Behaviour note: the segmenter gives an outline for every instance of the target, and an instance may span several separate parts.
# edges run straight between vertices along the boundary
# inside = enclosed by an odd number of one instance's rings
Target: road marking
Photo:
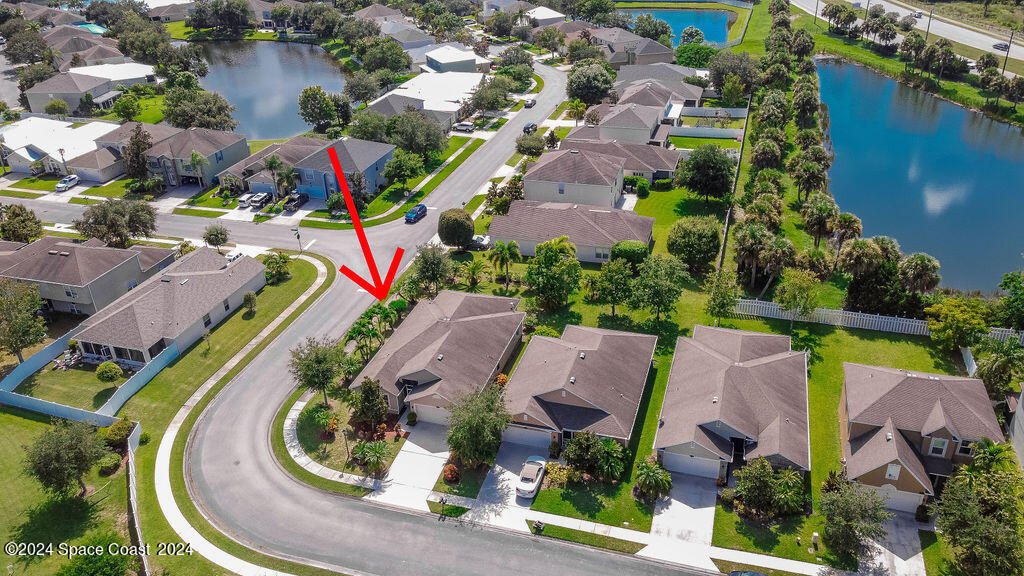
[[[317,239],[312,239],[311,241],[307,243],[303,249],[303,250],[307,250],[316,243]]]

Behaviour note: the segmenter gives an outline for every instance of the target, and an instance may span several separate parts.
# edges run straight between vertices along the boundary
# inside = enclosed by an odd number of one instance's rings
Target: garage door
[[[663,465],[667,469],[674,472],[709,478],[719,478],[720,460],[697,457],[665,451],[663,453]]]
[[[877,493],[885,502],[886,507],[893,510],[914,513],[922,502],[924,497],[922,494],[910,493],[897,490],[892,484],[887,484],[877,489]]]
[[[536,430],[510,426],[503,432],[502,441],[512,443],[538,447],[547,449],[551,443],[550,432],[545,430]]]
[[[417,415],[418,421],[428,422],[448,426],[449,411],[445,409],[430,405],[412,405],[412,409]]]

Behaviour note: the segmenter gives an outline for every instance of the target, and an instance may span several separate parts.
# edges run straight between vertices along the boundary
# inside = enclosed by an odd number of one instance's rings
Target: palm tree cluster
[[[370,307],[352,325],[347,335],[347,340],[355,341],[356,345],[355,350],[364,360],[370,358],[377,347],[383,345],[386,334],[400,321],[400,312],[406,308],[406,302],[396,299],[387,305],[379,302]]]

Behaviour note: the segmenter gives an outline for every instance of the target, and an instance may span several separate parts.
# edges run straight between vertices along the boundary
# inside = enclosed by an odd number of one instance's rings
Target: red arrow
[[[331,148],[328,153],[338,180],[362,250],[372,278],[373,284],[365,280],[348,267],[343,265],[339,270],[359,286],[381,301],[386,300],[404,251],[398,246],[384,281],[382,282],[370,248],[363,229],[346,180],[338,159],[335,149]]]

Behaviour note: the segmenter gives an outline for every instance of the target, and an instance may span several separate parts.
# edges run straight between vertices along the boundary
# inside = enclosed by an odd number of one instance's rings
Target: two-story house
[[[215,176],[249,155],[249,148],[245,136],[231,132],[202,128],[192,127],[177,133],[153,145],[147,152],[150,172],[156,177],[162,177],[169,188],[184,185],[198,185],[204,188],[215,183]],[[193,151],[206,160],[203,164],[193,166],[192,161]]]
[[[299,174],[299,182],[296,190],[307,194],[312,198],[326,199],[334,193],[341,192],[329,154],[330,149],[335,150],[342,170],[348,181],[355,172],[363,173],[366,185],[365,192],[370,193],[388,184],[383,175],[384,167],[393,156],[396,148],[394,145],[358,139],[345,136],[324,146],[297,162],[294,167]]]
[[[77,175],[83,180],[93,182],[107,182],[123,174],[125,169],[123,158],[125,148],[136,126],[140,126],[149,136],[151,145],[161,141],[182,131],[169,125],[132,122],[128,122],[94,140],[96,148],[70,159],[66,163],[69,171]]]

